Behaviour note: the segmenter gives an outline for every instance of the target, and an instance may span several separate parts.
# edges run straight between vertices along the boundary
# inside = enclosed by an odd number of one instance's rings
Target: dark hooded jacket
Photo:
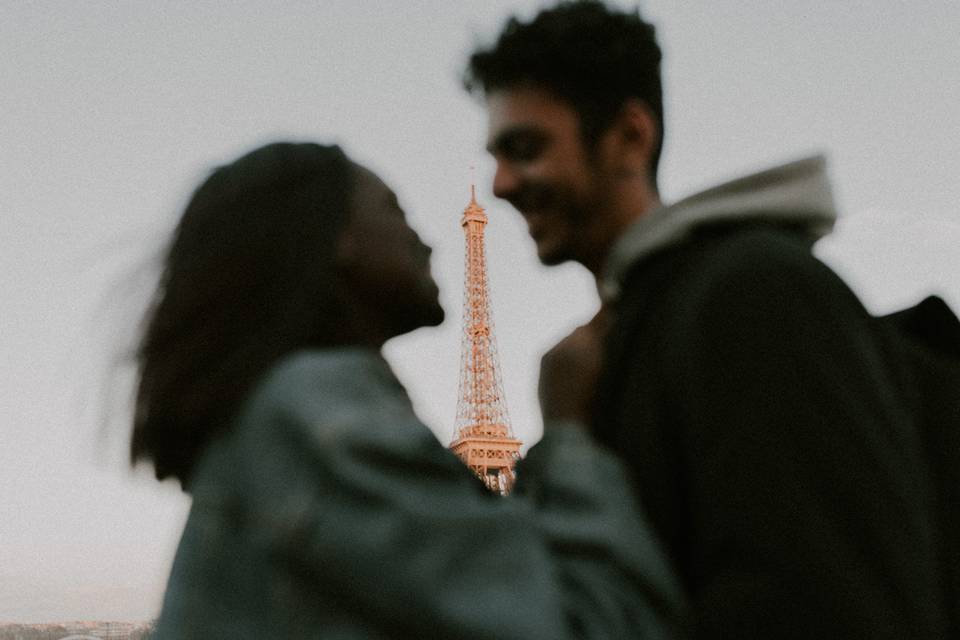
[[[694,612],[695,638],[853,638],[890,639],[947,637],[933,483],[914,416],[902,400],[902,390],[874,319],[839,277],[810,253],[813,242],[832,227],[834,211],[823,158],[811,158],[728,183],[644,216],[613,248],[601,288],[616,317],[609,338],[594,424],[595,434],[630,463],[642,503],[680,572]]]

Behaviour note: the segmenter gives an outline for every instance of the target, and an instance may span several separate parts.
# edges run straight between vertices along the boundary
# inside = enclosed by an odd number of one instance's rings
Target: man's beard
[[[599,201],[592,191],[588,194],[578,193],[573,190],[547,183],[535,183],[526,186],[511,202],[528,223],[530,235],[537,244],[539,258],[542,264],[552,266],[572,260],[580,261],[580,240],[589,235],[590,223],[595,220]],[[542,234],[548,236],[556,234],[556,245],[547,247],[547,252],[543,253],[542,242],[537,236]],[[536,230],[535,225],[544,225],[544,229]]]

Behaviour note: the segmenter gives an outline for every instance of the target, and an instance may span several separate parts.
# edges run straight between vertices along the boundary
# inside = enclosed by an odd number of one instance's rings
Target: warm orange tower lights
[[[477,202],[471,185],[471,200],[461,219],[466,241],[465,278],[459,395],[454,439],[449,448],[480,477],[491,491],[504,495],[511,490],[514,480],[514,466],[519,457],[521,441],[514,438],[510,425],[503,393],[490,308],[484,245],[484,230],[488,220],[484,210]]]

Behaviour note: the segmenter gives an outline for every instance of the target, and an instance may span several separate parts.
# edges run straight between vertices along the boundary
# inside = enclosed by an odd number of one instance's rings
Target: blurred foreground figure
[[[945,638],[949,617],[943,567],[947,535],[934,508],[935,486],[914,414],[907,408],[884,334],[847,286],[810,252],[813,242],[832,228],[835,211],[822,157],[809,158],[727,183],[668,206],[660,205],[656,172],[664,135],[659,47],[652,27],[635,13],[611,10],[597,2],[574,2],[543,11],[529,22],[510,20],[493,47],[474,53],[465,77],[466,88],[485,97],[489,119],[488,148],[497,164],[492,190],[523,215],[543,264],[578,261],[596,276],[603,301],[602,315],[567,339],[544,359],[548,365],[602,332],[606,339],[593,419],[593,434],[628,461],[641,501],[678,570],[691,604],[693,634],[699,638]],[[555,410],[545,398],[544,414]]]
[[[379,351],[385,340],[444,319],[429,267],[430,250],[407,224],[394,194],[371,172],[349,161],[338,148],[307,144],[270,144],[216,170],[194,194],[176,230],[139,351],[140,377],[132,444],[133,459],[150,459],[159,478],[176,477],[194,500],[170,578],[156,635],[157,639],[276,638],[667,638],[671,621],[679,617],[679,592],[652,538],[635,534],[644,529],[619,462],[592,445],[575,422],[559,423],[529,455],[515,499],[494,498],[415,416],[408,397]]]

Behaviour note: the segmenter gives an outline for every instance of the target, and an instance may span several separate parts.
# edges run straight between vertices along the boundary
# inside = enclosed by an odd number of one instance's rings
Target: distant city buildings
[[[154,630],[154,622],[117,622],[79,621],[77,622],[30,624],[8,624],[0,623],[0,640],[149,640]]]

